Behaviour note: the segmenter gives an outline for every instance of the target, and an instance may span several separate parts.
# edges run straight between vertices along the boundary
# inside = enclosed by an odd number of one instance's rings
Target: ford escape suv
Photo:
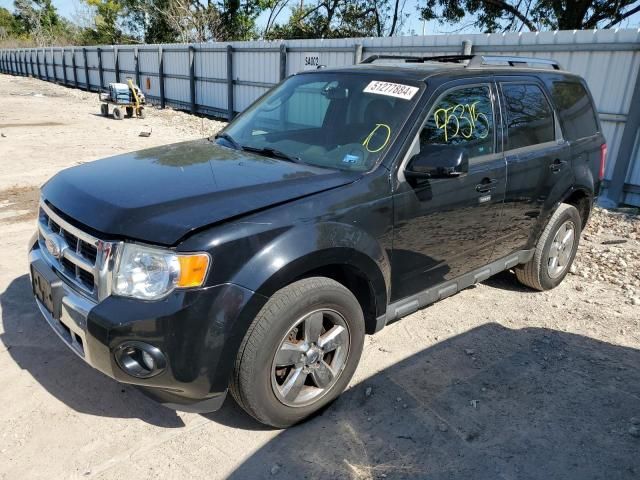
[[[364,335],[375,333],[391,322],[506,269],[514,269],[519,281],[536,290],[555,288],[568,272],[604,173],[606,146],[586,82],[550,61],[513,57],[453,56],[426,58],[377,56],[353,67],[309,71],[291,76],[260,98],[213,139],[162,146],[81,165],[60,172],[42,187],[37,233],[29,244],[30,273],[36,302],[49,325],[80,358],[117,381],[135,385],[164,405],[185,411],[206,412],[220,408],[229,389],[239,404],[257,420],[281,428],[297,423],[336,398],[348,384],[361,357]]]

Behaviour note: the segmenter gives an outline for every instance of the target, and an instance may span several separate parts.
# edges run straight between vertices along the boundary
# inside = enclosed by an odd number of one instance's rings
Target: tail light
[[[602,144],[600,148],[601,153],[600,158],[599,179],[603,181],[605,174],[606,162],[607,150],[607,146],[606,144]]]

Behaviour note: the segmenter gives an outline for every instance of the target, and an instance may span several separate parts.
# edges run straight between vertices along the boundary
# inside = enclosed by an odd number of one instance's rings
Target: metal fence
[[[594,96],[609,148],[609,160],[606,172],[609,199],[640,207],[640,30],[616,30],[460,35],[444,35],[380,38],[242,42],[177,45],[108,46],[0,50],[0,70],[4,73],[33,76],[45,80],[94,91],[102,90],[111,82],[133,78],[152,102],[193,112],[229,118],[248,107],[256,98],[288,75],[317,65],[340,66],[353,64],[372,54],[400,54],[425,56],[469,52],[483,54],[523,55],[554,58],[567,70],[584,76]]]

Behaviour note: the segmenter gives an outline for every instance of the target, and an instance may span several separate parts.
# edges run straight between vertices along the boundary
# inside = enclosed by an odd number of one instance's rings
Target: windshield
[[[242,148],[259,154],[333,169],[363,171],[369,170],[374,166],[394,140],[418,97],[419,84],[414,82],[399,83],[385,80],[379,76],[338,73],[316,73],[293,76],[266,95],[229,125],[218,139],[218,143],[233,148]]]

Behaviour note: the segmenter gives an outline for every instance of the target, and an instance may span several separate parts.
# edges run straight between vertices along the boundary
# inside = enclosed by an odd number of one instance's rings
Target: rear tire
[[[127,106],[126,109],[126,116],[127,118],[131,118],[134,114],[134,107]]]
[[[141,119],[145,119],[147,115],[146,112],[145,108],[142,106],[138,108],[138,117]]]
[[[107,117],[108,115],[108,104],[104,104],[104,103],[100,105],[101,115]]]
[[[113,115],[114,119],[119,120],[123,120],[124,118],[124,114],[123,110],[119,107],[114,107],[113,111]]]
[[[538,241],[533,258],[527,263],[516,267],[515,272],[519,282],[536,290],[549,290],[559,285],[568,273],[577,251],[581,230],[582,222],[579,212],[574,206],[567,204],[561,204],[552,216]]]
[[[247,331],[237,355],[230,386],[231,393],[242,408],[260,422],[280,428],[294,425],[331,402],[346,388],[358,364],[362,351],[365,334],[363,312],[357,300],[349,290],[336,281],[323,277],[311,277],[288,285],[274,294],[260,311]]]

